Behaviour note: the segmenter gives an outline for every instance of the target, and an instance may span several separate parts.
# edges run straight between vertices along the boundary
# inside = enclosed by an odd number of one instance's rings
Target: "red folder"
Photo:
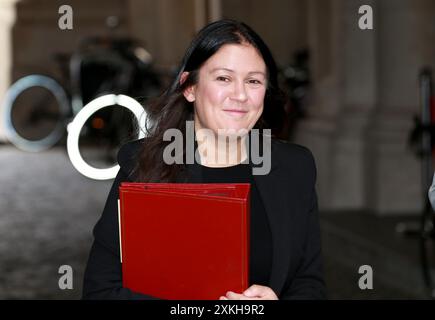
[[[232,184],[139,183],[121,183],[119,190],[120,247],[123,277],[123,286],[137,292],[163,299],[198,300],[211,300],[218,299],[228,291],[241,292],[248,288],[249,256],[249,209],[250,183]]]

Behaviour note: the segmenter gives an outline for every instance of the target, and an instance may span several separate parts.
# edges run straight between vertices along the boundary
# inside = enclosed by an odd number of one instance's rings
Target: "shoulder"
[[[293,143],[281,140],[272,139],[271,148],[271,161],[272,165],[270,173],[274,176],[277,181],[281,181],[283,185],[289,186],[290,185],[302,192],[309,192],[306,190],[311,190],[316,183],[317,177],[317,171],[315,161],[312,152],[306,147]]]
[[[304,171],[302,172],[311,171],[316,171],[316,167],[314,157],[311,151],[307,147],[297,144],[293,143],[283,140],[276,139],[272,139],[272,162],[281,167],[284,167],[293,171]]]
[[[145,142],[145,138],[134,140],[125,143],[121,146],[118,152],[117,156],[117,160],[121,170],[128,175],[132,173],[135,167],[138,160],[137,158],[139,154],[142,149]]]
[[[294,159],[309,160],[314,158],[311,151],[307,147],[294,143],[285,140],[277,139],[272,139],[272,151],[276,152],[279,155],[283,157],[290,157]]]

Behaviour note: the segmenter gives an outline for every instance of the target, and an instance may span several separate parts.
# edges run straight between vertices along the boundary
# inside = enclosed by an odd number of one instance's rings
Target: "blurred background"
[[[222,18],[232,18],[244,21],[260,34],[270,47],[279,66],[282,87],[289,97],[284,128],[279,134],[282,138],[307,146],[315,155],[318,172],[317,189],[319,200],[326,280],[330,299],[431,299],[432,262],[435,258],[433,243],[433,213],[427,202],[427,189],[432,177],[430,132],[432,99],[431,86],[431,68],[435,66],[435,2],[431,0],[130,0],[61,1],[50,0],[0,0],[0,121],[0,299],[75,299],[81,297],[83,273],[92,240],[92,229],[101,214],[113,180],[97,180],[84,176],[71,164],[66,147],[66,126],[86,103],[99,96],[110,93],[125,94],[144,104],[167,84],[194,34],[207,23]],[[101,169],[116,163],[116,152],[122,143],[135,138],[132,114],[114,101],[111,108],[104,108],[90,116],[80,133],[80,148],[84,160]],[[61,290],[58,285],[60,265],[70,265],[74,272],[73,289]],[[364,290],[359,287],[359,267],[370,265],[373,271],[373,288]],[[360,25],[370,26],[369,11],[358,12],[365,5],[372,9],[373,19],[372,28],[364,29]]]

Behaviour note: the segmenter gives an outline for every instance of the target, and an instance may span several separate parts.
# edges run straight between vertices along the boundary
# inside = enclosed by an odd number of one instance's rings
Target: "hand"
[[[278,300],[278,297],[270,287],[259,285],[252,285],[242,293],[240,294],[230,291],[227,292],[225,296],[221,296],[218,300]]]

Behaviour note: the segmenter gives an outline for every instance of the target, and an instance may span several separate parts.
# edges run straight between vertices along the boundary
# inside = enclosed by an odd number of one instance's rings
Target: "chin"
[[[234,135],[241,134],[245,132],[246,134],[249,130],[249,127],[247,126],[242,126],[239,125],[235,126],[227,126],[221,129],[220,133],[222,133],[230,135]]]

